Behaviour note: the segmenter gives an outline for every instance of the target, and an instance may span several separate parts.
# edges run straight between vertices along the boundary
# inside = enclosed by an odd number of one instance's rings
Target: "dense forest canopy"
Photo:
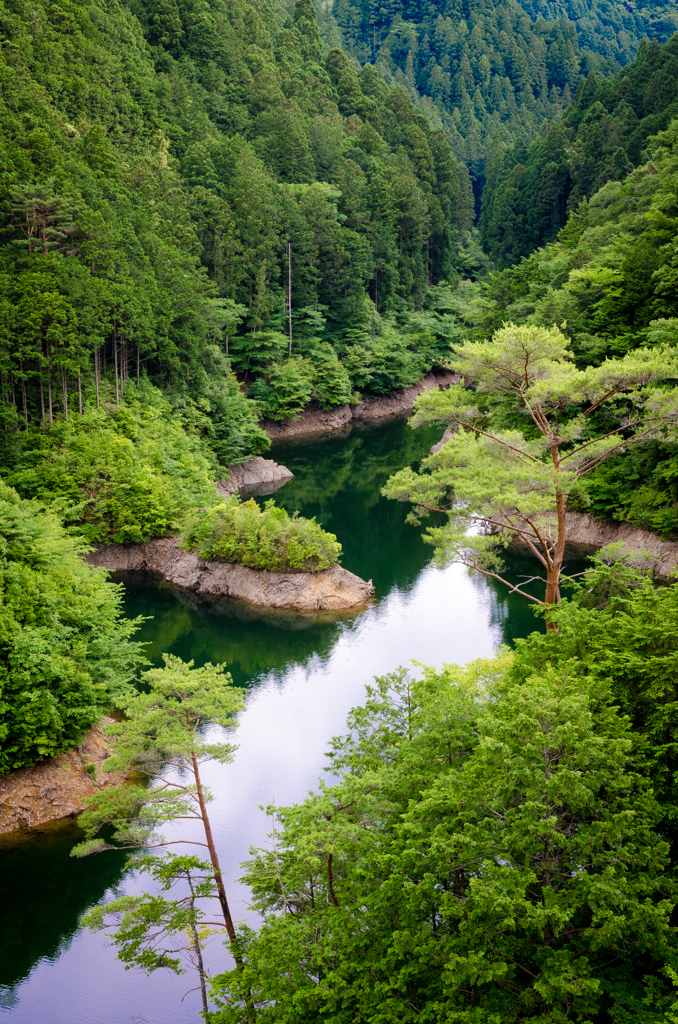
[[[667,40],[678,28],[678,11],[673,3],[654,0],[635,0],[631,3],[615,3],[607,0],[526,0],[521,0],[521,6],[535,19],[541,16],[547,20],[566,18],[575,24],[581,47],[613,58],[622,64],[628,63],[636,53],[638,42],[646,35],[661,42]]]
[[[422,4],[415,0],[399,4],[378,5],[364,0],[335,0],[334,15],[347,49],[363,63],[372,63],[414,96],[423,98],[422,108],[449,129],[458,157],[466,162],[477,182],[476,194],[482,189],[485,162],[506,147],[533,139],[545,121],[558,120],[568,106],[582,77],[592,72],[604,78],[632,59],[641,40],[647,36],[664,42],[678,29],[678,9],[674,3],[635,5],[589,0],[574,3],[502,0],[448,0],[444,3]]]
[[[598,80],[592,75],[579,85],[574,101],[561,120],[545,127],[540,136],[528,146],[519,143],[494,159],[490,167],[483,196],[480,223],[483,247],[501,267],[514,263],[540,245],[553,239],[582,200],[588,198],[610,180],[620,180],[644,159],[648,139],[666,127],[678,113],[678,35],[663,45],[642,43],[636,59],[626,68],[607,80]]]
[[[2,290],[4,327],[21,340],[4,365],[5,401],[20,402],[28,420],[53,416],[57,401],[65,413],[66,394],[93,388],[104,368],[120,359],[120,388],[144,369],[165,388],[183,384],[209,402],[214,356],[205,356],[210,342],[225,354],[235,328],[259,332],[263,324],[286,331],[287,245],[291,244],[292,306],[300,333],[314,334],[327,318],[339,333],[348,326],[360,331],[375,312],[422,301],[427,284],[451,273],[456,236],[469,223],[468,184],[442,131],[434,131],[401,91],[388,88],[370,67],[361,72],[339,51],[324,54],[310,3],[300,0],[287,27],[278,30],[270,9],[224,4],[138,8],[139,20],[127,9],[96,4],[4,8],[2,140],[4,233]],[[253,363],[248,344],[240,362]],[[264,358],[275,356],[275,338]]]
[[[449,404],[457,430],[424,465],[441,474],[435,495],[501,532],[513,508],[534,518],[556,507],[564,550],[568,513],[580,509],[678,535],[678,451],[673,353],[678,343],[678,40],[678,4],[603,0],[469,0],[323,3],[252,0],[0,0],[0,592],[0,774],[71,748],[108,708],[128,709],[129,765],[145,749],[161,778],[170,748],[191,756],[201,817],[210,834],[197,766],[196,722],[223,722],[214,703],[187,721],[173,679],[192,672],[175,658],[151,677],[192,736],[175,748],[146,715],[156,697],[131,687],[144,660],[117,588],[83,560],[87,542],[136,543],[177,533],[198,556],[274,571],[319,571],[340,558],[337,537],[275,505],[218,498],[214,481],[269,445],[265,418],[283,420],[411,386],[436,366],[465,370],[464,384],[422,398],[436,424]],[[280,828],[271,850],[255,851],[245,870],[263,924],[257,933],[225,924],[237,969],[214,976],[209,1013],[195,891],[180,901],[122,896],[118,945],[127,966],[177,969],[157,949],[156,925],[193,937],[206,1017],[216,1024],[423,1021],[474,1024],[670,1024],[677,1016],[675,743],[678,588],[659,587],[617,550],[604,552],[584,581],[572,584],[548,565],[546,628],[491,661],[380,678],[330,749],[331,778],[297,807],[272,809]],[[158,822],[174,820],[181,804],[165,806],[161,787],[103,796],[104,823],[119,819],[141,849]],[[164,892],[206,864],[181,857],[151,862]],[[226,897],[216,856],[199,895]],[[586,466],[587,481],[575,487],[560,463],[573,454]],[[497,532],[475,536],[495,576]],[[195,672],[194,694],[206,679],[223,690],[223,666]],[[431,510],[406,470],[401,498]],[[310,489],[327,491],[317,467]],[[465,522],[451,538],[468,546]]]

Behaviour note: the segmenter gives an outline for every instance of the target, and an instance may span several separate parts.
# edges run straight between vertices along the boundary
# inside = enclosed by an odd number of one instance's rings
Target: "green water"
[[[248,690],[247,709],[242,718],[236,763],[209,781],[217,797],[213,818],[227,878],[236,879],[250,843],[261,841],[266,829],[257,805],[273,798],[282,802],[301,798],[317,777],[328,738],[342,729],[347,709],[358,701],[371,676],[416,658],[432,664],[490,654],[499,645],[540,628],[525,600],[497,584],[470,578],[460,566],[440,571],[428,568],[433,550],[423,542],[420,531],[404,523],[408,508],[379,495],[390,472],[417,463],[439,437],[441,430],[411,430],[402,420],[317,442],[276,448],[271,455],[290,468],[296,477],[274,496],[286,509],[314,517],[343,543],[343,566],[375,584],[376,602],[362,613],[333,621],[255,612],[230,602],[203,600],[137,574],[124,576],[127,614],[149,616],[139,633],[154,664],[166,650],[197,662],[227,662],[235,682]],[[104,939],[78,930],[79,915],[114,887],[134,888],[136,881],[126,875],[123,857],[113,853],[78,862],[68,857],[78,829],[71,823],[38,831],[20,841],[13,839],[0,848],[0,905],[4,924],[0,932],[0,1016],[30,1024],[117,1024],[141,1017],[156,1024],[179,1024],[197,1019],[195,998],[180,999],[192,983],[160,972],[150,978],[122,970]],[[511,575],[532,574],[534,564],[513,563]]]

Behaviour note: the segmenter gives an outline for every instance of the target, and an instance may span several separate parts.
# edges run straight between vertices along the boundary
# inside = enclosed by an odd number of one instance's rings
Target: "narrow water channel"
[[[338,620],[255,614],[235,604],[204,601],[141,577],[124,578],[127,613],[150,617],[140,631],[154,664],[166,650],[197,662],[227,662],[236,684],[245,688],[247,705],[236,738],[240,748],[232,765],[210,767],[208,782],[215,796],[211,813],[235,917],[257,923],[248,910],[247,891],[236,882],[250,845],[263,845],[269,824],[259,805],[299,801],[322,773],[328,740],[343,730],[347,710],[361,700],[370,679],[414,660],[433,665],[491,655],[498,646],[539,628],[525,600],[453,566],[441,571],[430,566],[432,549],[422,541],[419,531],[405,523],[406,508],[379,495],[389,473],[419,461],[441,431],[412,430],[402,420],[313,443],[276,448],[272,456],[295,472],[295,478],[275,495],[277,503],[316,519],[342,541],[345,567],[376,584],[376,600],[360,614]],[[82,912],[111,892],[131,891],[140,882],[126,873],[124,854],[107,853],[76,862],[68,854],[79,833],[73,823],[61,823],[0,845],[0,1019],[23,1024],[122,1024],[140,1020],[156,1024],[186,1024],[198,1020],[199,993],[184,994],[196,984],[192,976],[176,977],[162,970],[149,977],[137,971],[125,971],[104,935],[83,932],[78,925]],[[207,956],[215,969],[223,962],[223,949],[216,939]],[[530,571],[516,563],[515,574]]]

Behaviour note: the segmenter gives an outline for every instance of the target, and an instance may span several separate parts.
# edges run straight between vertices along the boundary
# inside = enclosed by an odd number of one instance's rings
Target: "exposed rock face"
[[[656,575],[661,579],[667,579],[678,565],[678,542],[663,540],[654,533],[637,528],[627,523],[610,523],[585,513],[567,512],[568,547],[573,554],[589,554],[611,543],[623,542],[630,550],[647,550],[656,561]]]
[[[613,543],[623,543],[630,552],[644,552],[650,555],[650,561],[654,563],[654,572],[657,579],[667,581],[670,575],[678,566],[678,542],[664,540],[652,532],[640,529],[624,522],[614,523],[606,521],[585,513],[566,512],[567,532],[566,554],[570,557],[583,557],[594,553],[603,547]],[[520,541],[513,539],[510,546],[523,552],[529,552],[527,545]]]
[[[237,491],[243,496],[260,496],[272,494],[295,476],[290,470],[274,461],[258,456],[246,462],[229,467],[229,475],[227,479],[221,480],[216,483],[216,491],[220,496],[229,497]]]
[[[291,439],[303,436],[337,432],[349,428],[353,421],[374,421],[409,412],[413,409],[416,399],[422,392],[437,387],[446,387],[460,382],[461,376],[450,371],[440,371],[436,373],[430,373],[414,386],[388,395],[369,399],[354,406],[346,405],[333,408],[327,411],[311,410],[306,412],[297,420],[278,422],[263,419],[260,424],[273,441]]]
[[[102,764],[108,754],[107,740],[100,727],[111,719],[106,719],[85,736],[80,746],[57,757],[48,759],[30,768],[22,768],[0,777],[0,835],[79,813],[83,810],[82,801],[104,787],[124,782],[123,776],[102,772]],[[90,774],[86,768],[92,764],[95,770]]]
[[[446,388],[461,381],[461,375],[446,370],[430,373],[414,386],[388,395],[370,399],[352,407],[354,420],[376,420],[409,412],[413,409],[418,396],[424,392],[436,388]]]
[[[455,426],[451,424],[446,429],[440,441],[431,447],[430,452],[431,455],[437,454],[445,444],[453,435],[455,431]]]
[[[319,435],[329,433],[335,433],[349,427],[353,418],[352,409],[349,405],[335,407],[327,411],[319,410],[309,410],[303,413],[301,417],[295,420],[287,420],[279,422],[267,419],[260,421],[260,426],[265,430],[269,437],[273,441],[310,435]]]
[[[138,545],[100,545],[86,558],[89,563],[113,571],[145,571],[158,574],[171,583],[200,594],[235,599],[257,607],[295,610],[299,612],[336,611],[349,610],[362,606],[374,593],[373,586],[338,565],[317,573],[273,573],[228,563],[201,561],[198,556],[179,547],[180,538],[160,538]]]

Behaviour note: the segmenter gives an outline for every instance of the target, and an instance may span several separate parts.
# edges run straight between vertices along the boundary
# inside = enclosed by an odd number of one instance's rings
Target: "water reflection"
[[[249,689],[237,739],[239,751],[233,765],[211,767],[208,781],[216,797],[212,817],[225,875],[229,880],[237,917],[248,917],[248,893],[234,883],[250,845],[263,843],[268,824],[258,805],[299,800],[317,781],[330,737],[342,731],[348,709],[360,701],[369,680],[413,659],[432,665],[490,655],[499,645],[543,627],[522,598],[500,584],[469,577],[460,565],[440,571],[429,567],[432,552],[417,529],[405,524],[406,506],[382,498],[379,492],[390,472],[421,460],[441,431],[413,430],[399,421],[317,443],[275,448],[274,457],[295,472],[295,479],[276,493],[276,501],[291,511],[297,509],[336,533],[344,548],[344,566],[376,584],[376,602],[355,616],[291,618],[198,597],[132,574],[125,578],[127,614],[151,616],[140,631],[153,664],[168,650],[186,659],[227,663],[236,683]],[[67,855],[77,836],[73,825],[67,825],[0,852],[3,924],[0,984],[5,985],[13,1024],[118,1024],[142,1017],[157,1024],[187,1024],[196,1020],[199,999],[195,993],[180,1002],[192,981],[159,972],[149,978],[135,971],[125,972],[104,938],[76,931],[81,912],[122,881],[126,892],[138,883],[124,877],[124,858],[108,854],[74,862]],[[534,571],[529,562],[510,566],[516,577]],[[35,966],[29,981],[17,987]]]
[[[0,1006],[11,1006],[16,1000],[16,986],[28,976],[35,963],[41,960],[54,961],[64,952],[78,929],[80,917],[90,907],[99,902],[106,892],[120,882],[125,872],[126,855],[117,853],[78,861],[70,857],[70,850],[84,835],[71,820],[34,829],[24,837],[0,837],[0,853],[2,868],[0,875],[0,904],[4,921],[11,924],[0,929]]]

